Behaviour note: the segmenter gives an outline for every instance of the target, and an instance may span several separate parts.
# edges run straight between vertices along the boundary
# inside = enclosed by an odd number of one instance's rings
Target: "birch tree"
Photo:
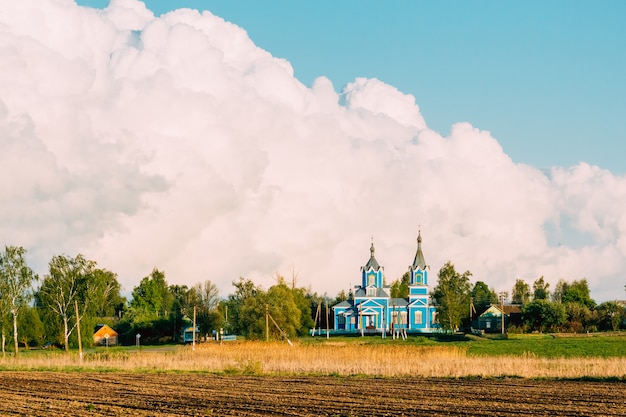
[[[102,303],[108,296],[112,289],[111,280],[97,279],[102,276],[101,271],[97,269],[95,261],[87,260],[83,255],[79,254],[74,258],[63,255],[53,257],[49,264],[49,275],[45,276],[39,291],[39,297],[43,306],[50,309],[60,317],[63,327],[63,337],[66,352],[69,352],[69,337],[85,314]],[[75,312],[75,303],[78,303],[78,318]]]
[[[196,301],[198,306],[205,311],[209,312],[217,308],[219,303],[219,291],[216,285],[209,280],[196,284],[193,288],[193,290],[197,299]]]
[[[197,323],[202,333],[208,333],[212,330],[216,330],[224,326],[223,320],[223,316],[219,310],[219,291],[216,285],[209,280],[206,280],[197,284],[189,290],[189,299],[192,305],[197,306]]]
[[[7,301],[4,296],[4,291],[0,289],[0,320],[1,342],[1,347],[2,355],[5,356],[6,354],[6,324],[9,320],[10,314],[8,310],[8,305]]]
[[[26,305],[32,296],[31,287],[33,282],[37,280],[37,277],[26,263],[24,256],[26,251],[23,247],[6,246],[4,252],[0,254],[0,295],[3,299],[4,308],[11,314],[13,325],[13,332],[15,355],[18,355],[18,328],[17,324],[19,311]],[[3,349],[5,335],[3,330]]]

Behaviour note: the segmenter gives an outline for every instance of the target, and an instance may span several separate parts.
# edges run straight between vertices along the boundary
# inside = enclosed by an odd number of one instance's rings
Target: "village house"
[[[409,267],[409,294],[407,298],[390,298],[390,286],[384,285],[383,274],[384,270],[375,257],[375,250],[373,241],[370,248],[370,257],[366,264],[361,267],[361,285],[356,286],[347,300],[337,304],[332,307],[334,318],[334,333],[369,333],[399,330],[412,333],[425,333],[433,331],[435,319],[435,308],[430,299],[428,283],[430,268],[426,263],[421,246],[422,241],[421,233],[418,233],[416,254],[412,263]]]
[[[93,337],[94,345],[99,346],[114,346],[118,344],[118,333],[109,326],[105,324],[99,324],[95,326],[94,333]]]
[[[509,325],[513,324],[517,325],[521,324],[521,305],[506,305],[500,306],[496,305],[492,305],[479,316],[477,321],[478,329],[487,333],[498,333],[502,332],[503,315],[504,313],[504,328],[506,329]]]

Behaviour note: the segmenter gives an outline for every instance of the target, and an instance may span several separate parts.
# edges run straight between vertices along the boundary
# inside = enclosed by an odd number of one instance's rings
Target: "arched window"
[[[423,316],[422,311],[419,310],[414,312],[414,323],[417,324],[423,324]]]
[[[375,284],[375,279],[376,277],[374,273],[368,275],[368,281],[367,285],[370,286],[374,286]]]

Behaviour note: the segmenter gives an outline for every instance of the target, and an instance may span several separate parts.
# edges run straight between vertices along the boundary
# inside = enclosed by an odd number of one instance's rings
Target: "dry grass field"
[[[532,378],[617,378],[626,379],[626,356],[607,358],[590,357],[578,358],[543,358],[528,354],[516,356],[469,356],[465,349],[453,346],[373,345],[329,341],[322,344],[296,344],[292,347],[284,343],[249,342],[208,343],[197,345],[194,350],[189,346],[172,347],[168,350],[145,348],[135,351],[109,349],[85,354],[82,363],[75,353],[71,355],[60,353],[49,355],[21,355],[17,358],[7,358],[0,360],[0,365],[3,369],[26,370],[61,370],[79,367],[86,370],[153,371],[171,371],[266,375],[318,375],[339,376],[362,375],[386,377],[410,376],[415,377],[509,377]]]
[[[82,416],[104,415],[163,416],[377,416],[428,415],[499,416],[503,415],[598,416],[626,416],[626,356],[609,358],[541,358],[526,354],[515,356],[471,356],[462,348],[453,346],[373,345],[330,341],[326,343],[287,345],[283,343],[241,342],[218,343],[162,348],[143,348],[139,350],[105,349],[85,353],[82,361],[76,353],[68,355],[61,352],[35,352],[0,359],[0,415],[41,416],[55,415]]]

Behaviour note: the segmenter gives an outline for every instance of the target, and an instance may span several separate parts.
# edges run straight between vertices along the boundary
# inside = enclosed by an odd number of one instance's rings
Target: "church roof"
[[[379,264],[375,258],[374,254],[375,250],[373,242],[372,243],[370,249],[371,254],[370,258],[364,267],[363,267],[365,271],[370,270],[368,269],[372,268],[376,271],[380,270],[380,266]]]
[[[359,314],[358,310],[352,306],[349,308],[348,308],[342,312],[338,313],[341,314],[343,314],[345,316],[358,316]]]
[[[371,297],[388,298],[389,294],[385,288],[383,288],[377,287],[375,293]],[[367,294],[366,288],[360,287],[358,287],[355,293],[355,297],[363,298],[364,297],[369,297]]]
[[[418,269],[418,268],[423,270],[427,267],[426,263],[421,247],[422,238],[421,237],[421,232],[418,232],[418,239],[417,237],[418,246],[417,250],[412,267],[413,270]]]
[[[332,308],[348,308],[353,306],[353,303],[349,301],[345,300],[333,306]]]
[[[409,304],[408,303],[407,299],[403,298],[392,298],[390,301],[390,308],[399,307],[405,307]]]

